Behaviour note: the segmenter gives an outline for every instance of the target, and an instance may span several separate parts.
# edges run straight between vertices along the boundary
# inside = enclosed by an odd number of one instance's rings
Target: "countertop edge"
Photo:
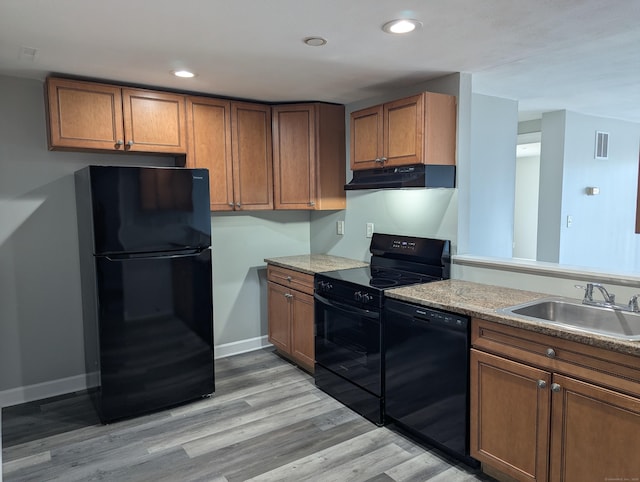
[[[360,267],[368,267],[369,263],[348,258],[324,254],[312,254],[306,255],[266,258],[263,258],[265,262],[272,265],[301,272],[307,274],[313,275],[317,273]]]
[[[605,335],[586,333],[570,327],[561,327],[531,320],[526,320],[497,312],[498,309],[542,298],[549,298],[548,294],[538,293],[493,286],[459,280],[448,280],[423,285],[417,285],[388,290],[384,293],[388,297],[423,306],[452,312],[538,333],[630,355],[640,356],[640,342],[622,340]],[[487,297],[490,307],[479,306],[471,300],[465,300],[464,287],[475,290],[476,296],[484,290],[488,293],[494,294],[500,292],[507,294],[503,303]],[[443,300],[442,291],[446,291],[449,297],[461,296],[459,301]],[[518,295],[516,302],[507,295]]]

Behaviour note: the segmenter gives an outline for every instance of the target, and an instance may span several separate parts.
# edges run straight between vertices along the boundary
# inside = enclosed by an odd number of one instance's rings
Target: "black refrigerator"
[[[83,310],[84,342],[87,384],[100,419],[104,423],[152,412],[212,394],[214,390],[212,276],[208,169],[89,166],[75,173]]]

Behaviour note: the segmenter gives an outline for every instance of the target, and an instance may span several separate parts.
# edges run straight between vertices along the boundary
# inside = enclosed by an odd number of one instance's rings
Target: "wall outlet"
[[[372,223],[366,223],[366,236],[367,238],[371,238],[373,234],[374,230],[374,224]]]
[[[344,221],[342,220],[340,220],[336,222],[336,231],[337,235],[344,235]]]

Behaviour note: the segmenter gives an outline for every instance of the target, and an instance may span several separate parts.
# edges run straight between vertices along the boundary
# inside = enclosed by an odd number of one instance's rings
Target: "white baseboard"
[[[216,345],[214,348],[214,357],[216,359],[239,354],[257,350],[271,345],[268,341],[268,337],[266,336],[257,337],[238,341],[221,345]]]
[[[19,404],[83,390],[98,385],[98,373],[91,373],[88,380],[84,374],[66,378],[0,391],[0,408]],[[266,336],[262,336],[216,346],[214,348],[214,356],[216,359],[248,352],[260,349],[270,345]]]
[[[84,390],[91,386],[97,385],[97,373],[90,375],[89,385],[85,374],[50,381],[6,390],[0,392],[0,407],[10,406],[51,397]]]

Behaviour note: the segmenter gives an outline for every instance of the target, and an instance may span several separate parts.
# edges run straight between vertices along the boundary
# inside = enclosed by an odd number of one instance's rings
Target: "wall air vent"
[[[608,159],[609,134],[608,132],[596,131],[595,148],[595,159]]]

